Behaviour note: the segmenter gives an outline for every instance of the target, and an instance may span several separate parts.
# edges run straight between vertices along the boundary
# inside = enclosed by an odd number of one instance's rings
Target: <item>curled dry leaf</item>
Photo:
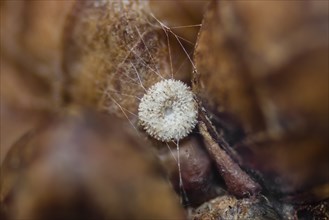
[[[164,78],[174,78],[189,82],[190,74],[190,63],[186,55],[193,47],[187,48],[182,39],[178,42],[178,36],[158,20],[158,11],[150,9],[147,1],[137,2],[133,1],[117,2],[110,1],[20,2],[11,2],[1,2],[2,18],[1,44],[4,48],[1,53],[13,60],[25,70],[29,70],[49,84],[51,94],[54,95],[55,101],[49,96],[50,106],[63,108],[62,104],[78,104],[105,111],[128,119],[133,126],[137,126],[137,107],[142,96],[147,88]],[[153,140],[152,144],[160,148],[167,147]],[[200,24],[200,16],[192,21]],[[203,178],[207,180],[208,171]],[[58,91],[63,88],[63,93]],[[197,30],[198,26],[192,29]]]
[[[75,109],[65,114],[54,116],[42,126],[26,135],[12,147],[1,168],[1,216],[10,219],[108,219],[117,219],[121,218],[132,219],[184,219],[184,214],[181,208],[177,197],[161,175],[162,171],[145,143],[140,141],[129,125],[115,118],[88,111],[79,111]]]
[[[78,3],[73,10],[65,38],[64,61],[64,67],[66,83],[64,87],[68,103],[79,103],[112,114],[116,115],[128,121],[139,133],[142,129],[138,119],[138,107],[142,98],[148,89],[162,80],[174,78],[189,83],[191,74],[190,62],[186,53],[190,52],[184,41],[178,37],[157,18],[157,13],[150,9],[148,1],[137,2],[133,1],[124,2],[110,1],[101,3],[87,1]],[[167,152],[169,144],[151,140],[153,146],[161,150],[165,148]],[[207,172],[202,178],[208,178],[211,173]],[[182,174],[184,175],[185,170],[181,170]],[[153,2],[153,7],[158,3]],[[195,188],[196,193],[200,190]],[[178,166],[176,161],[176,171]]]
[[[247,173],[243,171],[235,161],[226,153],[224,149],[222,149],[220,145],[215,142],[206,127],[205,123],[201,122],[199,124],[199,129],[204,139],[205,146],[213,160],[215,161],[217,169],[225,181],[228,191],[234,195],[238,197],[242,197],[251,196],[257,195],[261,189],[260,185],[251,178]]]
[[[78,2],[72,14],[74,15],[70,21],[66,35],[64,55],[64,65],[67,83],[65,87],[67,96],[71,101],[90,106],[95,106],[104,111],[123,117],[127,117],[135,124],[140,99],[148,88],[163,79],[174,78],[186,81],[190,75],[188,61],[181,48],[168,45],[167,32],[150,12],[147,1],[137,2],[132,1],[122,2],[101,2]]]
[[[0,111],[0,166],[8,151],[12,144],[26,132],[48,117],[52,111],[51,108],[52,104],[50,100],[52,96],[50,85],[35,75],[25,70],[1,55],[0,62],[0,101],[1,99]]]
[[[60,106],[60,102],[58,84],[60,77],[61,32],[62,34],[65,18],[73,1],[66,1],[59,4],[53,1],[44,2],[28,1],[1,1],[0,6],[0,39],[1,49],[0,78],[1,76],[0,87],[1,110],[0,117],[0,148],[1,152],[0,157],[0,161],[2,162],[10,146],[23,134],[30,129],[34,127]]]
[[[200,133],[204,136],[205,146],[224,180],[230,193],[240,197],[258,194],[260,188],[258,183],[250,177],[250,171],[257,171],[257,178],[270,197],[279,197],[288,202],[300,203],[317,201],[328,197],[327,153],[328,115],[328,40],[328,1],[303,2],[213,1],[206,14],[196,47],[193,88],[200,106]],[[1,14],[1,52],[8,60],[1,71],[10,72],[18,67],[27,75],[16,78],[6,74],[6,81],[14,79],[15,84],[23,87],[21,79],[34,79],[46,88],[46,106],[59,106],[63,108],[78,104],[119,116],[129,121],[131,126],[137,128],[137,111],[140,100],[148,88],[161,80],[173,78],[189,82],[191,68],[188,55],[193,51],[183,47],[188,40],[194,42],[196,29],[171,29],[166,26],[199,25],[204,2],[167,2],[164,7],[155,1],[50,1],[42,2],[4,1],[0,2]],[[144,202],[133,200],[131,196],[115,194],[129,189],[136,194],[155,189],[161,181],[156,176],[157,171],[144,171],[157,167],[152,162],[141,162],[140,154],[130,153],[131,163],[122,165],[115,157],[112,162],[104,159],[110,150],[104,146],[112,137],[126,149],[143,143],[141,138],[133,138],[134,144],[129,143],[130,134],[123,133],[114,138],[123,128],[115,129],[104,122],[95,114],[78,113],[78,116],[68,116],[68,122],[59,116],[45,126],[45,131],[40,130],[17,143],[6,160],[3,170],[9,175],[1,199],[9,209],[3,209],[2,214],[12,214],[11,207],[20,208],[13,215],[26,216],[36,219],[58,206],[64,210],[84,210],[92,217],[109,216],[114,217],[131,214],[137,216],[170,215],[182,217],[180,207],[175,201],[166,208],[157,205],[160,193],[153,201]],[[199,148],[204,146],[197,140],[199,136],[193,134],[180,142],[181,170],[177,169],[178,156],[167,150],[172,144],[164,144],[151,139],[152,146],[157,148],[169,175],[177,191],[181,191],[183,184],[192,205],[197,205],[215,196],[213,178],[214,174],[208,154]],[[212,204],[214,209],[206,209],[195,219],[231,218],[280,218],[267,202],[254,197],[242,199],[224,195],[204,205]],[[17,91],[7,86],[4,91],[11,91],[6,102],[14,104],[20,112],[25,112],[23,119],[28,115],[25,104],[38,89],[27,91],[28,99],[24,99]],[[130,177],[155,180],[154,186],[129,185],[122,191],[123,181]],[[303,210],[324,214],[325,209],[321,203]],[[127,176],[112,169],[114,160],[127,170]],[[75,203],[81,188],[90,201]],[[68,174],[77,174],[86,185],[78,185]],[[8,118],[7,105],[1,105],[1,119]],[[54,165],[54,160],[62,161],[71,168],[64,171],[63,166]],[[275,205],[281,216],[291,217],[282,207]],[[170,190],[165,189],[162,197],[172,199]],[[93,154],[81,154],[80,144]],[[59,144],[69,144],[71,148],[53,148]],[[22,186],[13,187],[20,178],[24,180]],[[55,156],[67,151],[68,159]],[[114,189],[112,198],[104,198],[107,193]],[[48,198],[41,192],[52,188]],[[184,8],[184,13],[173,13]],[[69,207],[79,203],[82,207]],[[201,4],[197,11],[193,6]],[[29,149],[19,153],[20,148]],[[115,147],[117,153],[124,152]],[[106,129],[113,130],[112,136]],[[34,149],[41,154],[34,155]],[[33,147],[32,142],[40,143]],[[135,167],[141,171],[133,172]],[[32,155],[37,159],[28,159]],[[82,160],[91,166],[85,166]],[[108,179],[113,173],[114,179]],[[108,181],[106,187],[101,184]],[[122,207],[129,211],[122,212]]]
[[[195,58],[197,72],[194,76],[194,90],[211,116],[211,120],[217,129],[224,131],[225,137],[241,156],[241,164],[246,168],[258,171],[265,187],[271,191],[290,201],[299,203],[317,201],[329,197],[328,184],[329,178],[327,170],[329,164],[328,153],[328,77],[329,73],[328,62],[328,1],[322,1],[268,1],[264,2],[248,1],[214,1],[206,14],[196,47]]]
[[[15,65],[19,65],[25,71],[44,79],[51,87],[52,95],[50,98],[54,100],[53,106],[59,106],[61,100],[60,93],[60,89],[62,77],[62,70],[61,66],[63,45],[62,37],[65,30],[65,25],[67,20],[67,16],[70,12],[75,1],[45,1],[1,1],[0,9],[1,11],[1,55],[15,61]]]

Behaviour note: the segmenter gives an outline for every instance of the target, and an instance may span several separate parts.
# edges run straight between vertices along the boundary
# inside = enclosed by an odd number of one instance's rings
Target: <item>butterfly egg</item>
[[[159,82],[150,87],[142,98],[138,110],[138,115],[140,123],[148,134],[154,138],[161,141],[166,142],[173,140],[177,141],[185,137],[190,133],[197,123],[197,114],[198,116],[197,104],[190,88],[182,82],[174,79],[167,79]]]

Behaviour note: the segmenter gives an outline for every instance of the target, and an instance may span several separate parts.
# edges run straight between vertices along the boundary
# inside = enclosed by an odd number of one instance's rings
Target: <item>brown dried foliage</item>
[[[52,117],[40,127],[27,134],[12,147],[1,168],[1,173],[6,177],[1,179],[1,215],[9,219],[117,219],[121,218],[130,219],[143,219],[147,218],[156,219],[184,219],[182,210],[179,205],[178,198],[160,174],[164,173],[149,150],[149,146],[141,141],[128,124],[114,118],[88,111],[70,110],[70,112]]]
[[[247,168],[259,171],[264,182],[266,188],[285,195],[292,195],[298,192],[304,191],[303,197],[299,197],[294,202],[300,202],[320,200],[328,197],[328,171],[329,161],[327,157],[329,153],[328,144],[328,44],[328,6],[328,2],[319,1],[309,2],[282,1],[260,2],[225,1],[219,2],[215,1],[206,13],[196,48],[195,57],[197,71],[194,88],[208,112],[212,114],[213,122],[220,131],[224,130],[226,137],[239,153],[242,158],[241,165]],[[232,126],[234,131],[241,131],[232,134]]]
[[[177,34],[195,43],[197,29],[166,29],[163,23],[175,26],[197,24],[204,18],[195,47],[194,59],[196,67],[193,72],[193,87],[200,109],[200,135],[193,134],[180,143],[180,149],[183,183],[190,200],[189,205],[198,205],[218,195],[191,215],[197,219],[239,218],[272,219],[311,216],[318,218],[328,216],[327,202],[321,200],[328,198],[328,90],[328,2],[324,1],[213,1],[204,14],[204,1],[182,2],[133,1],[1,1],[1,151],[6,153],[9,146],[23,134],[57,111],[79,105],[118,116],[138,128],[137,115],[138,100],[150,86],[164,78],[175,78],[189,83],[192,71],[191,65],[173,33]],[[42,218],[46,211],[58,206],[66,218],[69,211],[75,216],[84,206],[88,217],[149,216],[182,217],[182,213],[171,193],[159,177],[156,163],[144,158],[148,154],[144,149],[139,153],[131,149],[142,144],[145,134],[139,130],[140,138],[126,133],[126,128],[115,129],[96,113],[79,112],[78,115],[54,116],[32,136],[24,138],[13,147],[4,164],[6,190],[1,189],[1,198],[6,204],[6,216],[16,206],[22,211],[14,214]],[[150,140],[176,190],[182,196],[176,163],[166,145],[154,140]],[[63,160],[49,153],[67,152],[71,170],[54,167],[50,160]],[[111,157],[112,151],[126,153],[131,160],[128,164]],[[86,184],[82,187],[66,175],[82,171],[79,177]],[[132,184],[129,178],[147,178],[150,185]],[[133,200],[123,192],[128,189],[141,196],[141,201]],[[83,203],[78,203],[80,190],[89,195]],[[19,169],[11,167],[11,158],[19,158]],[[166,208],[161,209],[156,196],[165,198]],[[307,205],[293,208],[280,202]],[[90,155],[84,154],[80,146],[95,152]],[[66,149],[55,149],[58,144],[71,145]],[[54,191],[45,197],[42,191],[50,188]],[[31,152],[40,152],[33,159],[27,158]],[[113,164],[122,168],[123,172],[113,169]],[[30,187],[36,187],[37,193],[31,194]],[[162,194],[151,190],[164,189]],[[231,195],[250,198],[237,199]],[[74,208],[69,204],[81,204]],[[16,185],[21,178],[22,186]],[[87,169],[82,160],[91,167]],[[77,134],[77,129],[86,135]],[[113,208],[109,212],[104,206]],[[32,146],[31,142],[40,143]],[[194,52],[186,48],[188,53]]]

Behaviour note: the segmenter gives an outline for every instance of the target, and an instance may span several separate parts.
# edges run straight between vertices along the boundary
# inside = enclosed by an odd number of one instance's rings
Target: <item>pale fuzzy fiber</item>
[[[146,94],[143,97],[139,105],[139,110],[138,114],[141,124],[149,135],[158,140],[166,142],[173,140],[177,141],[187,136],[195,126],[197,122],[197,105],[192,92],[189,87],[180,81],[171,79],[163,80],[155,84],[147,90]],[[171,113],[165,113],[168,108],[172,109]]]

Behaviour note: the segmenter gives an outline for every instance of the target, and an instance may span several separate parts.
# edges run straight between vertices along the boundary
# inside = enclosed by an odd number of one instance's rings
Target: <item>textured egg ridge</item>
[[[197,123],[197,117],[198,113],[197,108],[197,104],[190,88],[181,81],[172,79],[166,79],[155,84],[149,88],[141,100],[138,111],[139,121],[147,133],[154,138],[161,141],[166,142],[173,140],[177,141],[185,137],[190,133]]]

